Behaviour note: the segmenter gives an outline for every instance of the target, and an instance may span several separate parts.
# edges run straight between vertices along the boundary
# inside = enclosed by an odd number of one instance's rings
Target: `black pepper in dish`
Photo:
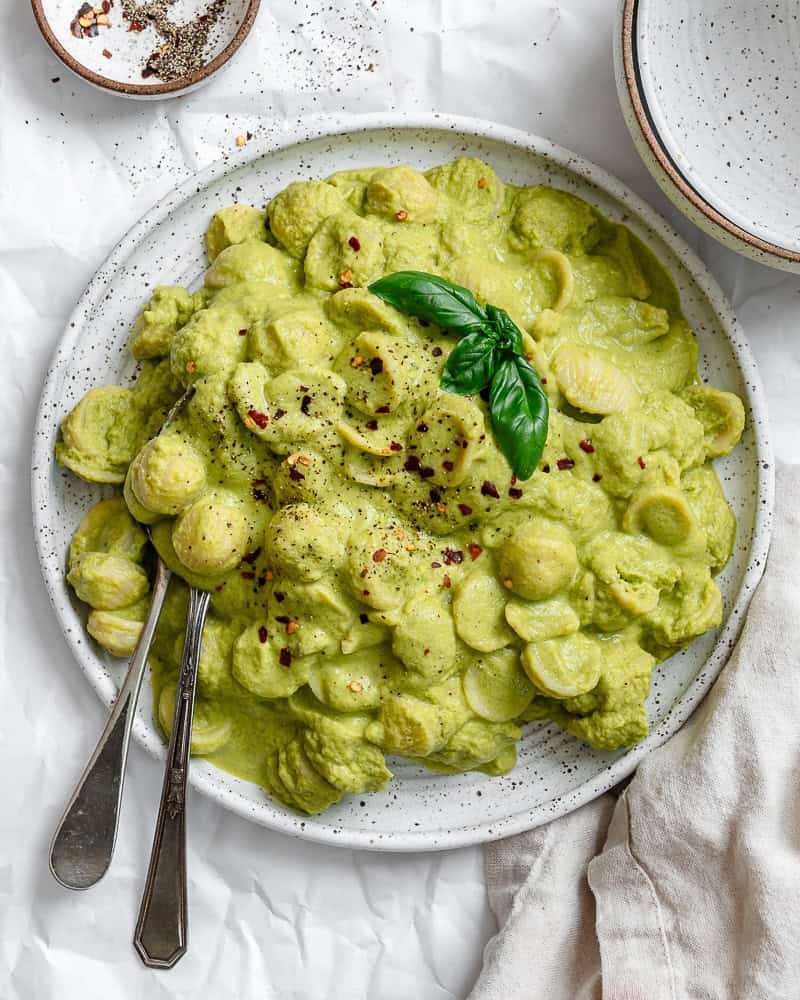
[[[156,76],[161,80],[167,82],[187,76],[206,65],[205,53],[211,30],[222,14],[227,4],[227,0],[212,0],[203,13],[183,23],[178,23],[169,19],[168,12],[173,0],[147,0],[143,3],[137,3],[133,0],[122,0],[122,14],[131,23],[131,30],[141,30],[150,23],[164,42],[148,58],[142,71],[142,77]]]

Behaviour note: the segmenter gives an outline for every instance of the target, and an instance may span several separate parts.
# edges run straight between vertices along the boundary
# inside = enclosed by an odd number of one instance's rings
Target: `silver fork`
[[[189,613],[160,803],[147,875],[134,937],[134,944],[145,965],[156,968],[170,968],[186,953],[187,945],[186,804],[193,709],[203,629],[211,594],[191,587],[189,598]]]
[[[51,873],[63,887],[78,890],[88,889],[101,879],[110,865],[115,847],[127,757],[135,711],[150,648],[164,602],[171,574],[159,555],[149,611],[125,677],[107,723],[58,824],[50,844],[49,863]],[[159,429],[159,434],[172,422],[194,393],[190,386],[172,406]],[[153,539],[147,527],[148,538]]]
[[[63,887],[78,890],[90,888],[102,878],[110,865],[116,841],[126,764],[136,706],[150,648],[166,594],[171,574],[165,563],[158,558],[149,612],[122,685],[107,723],[58,824],[50,846],[49,865],[53,875]]]

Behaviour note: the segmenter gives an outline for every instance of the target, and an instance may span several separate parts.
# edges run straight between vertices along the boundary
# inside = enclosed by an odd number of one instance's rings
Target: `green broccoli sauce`
[[[88,481],[114,484],[120,493],[89,511],[70,549],[69,582],[91,609],[86,628],[114,656],[131,654],[147,609],[148,546],[140,523],[150,524],[156,548],[175,573],[151,655],[155,716],[169,728],[190,583],[213,594],[200,663],[193,749],[220,767],[264,786],[280,802],[309,813],[321,812],[344,795],[380,790],[391,776],[385,755],[403,755],[439,771],[509,772],[524,721],[546,718],[596,747],[611,750],[635,743],[648,732],[644,706],[653,665],[721,622],[721,596],[713,577],[730,558],[737,526],[709,459],[733,449],[744,426],[739,399],[698,382],[696,341],[682,314],[675,286],[656,258],[629,233],[571,194],[547,187],[512,188],[479,160],[464,159],[420,173],[407,166],[344,172],[323,181],[295,182],[262,209],[238,205],[218,211],[207,233],[210,266],[202,289],[157,288],[135,322],[129,348],[143,366],[134,387],[93,389],[63,421],[56,457]],[[481,302],[504,308],[524,332],[524,347],[548,393],[551,412],[547,445],[533,477],[517,482],[494,440],[486,401],[442,392],[439,375],[456,339],[397,312],[364,287],[385,274],[407,268],[429,271],[469,288]],[[169,407],[189,385],[195,393],[173,424],[154,439]]]

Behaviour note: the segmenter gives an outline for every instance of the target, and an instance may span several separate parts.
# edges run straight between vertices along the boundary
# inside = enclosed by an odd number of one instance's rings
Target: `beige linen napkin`
[[[469,1000],[695,1000],[768,1000],[800,997],[800,585],[797,548],[800,543],[800,466],[778,469],[775,533],[765,576],[755,594],[739,642],[707,699],[676,737],[644,759],[620,800],[608,794],[550,825],[486,847],[489,900],[501,930],[486,946],[483,969]]]

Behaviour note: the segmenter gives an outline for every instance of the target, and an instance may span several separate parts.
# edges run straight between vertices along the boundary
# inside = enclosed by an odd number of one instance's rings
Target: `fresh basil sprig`
[[[463,395],[478,393],[488,386],[490,415],[496,440],[518,479],[528,479],[536,468],[546,442],[549,411],[547,397],[535,371],[523,354],[522,334],[505,310],[487,304],[485,310],[468,290],[434,275],[413,271],[402,271],[386,276],[369,286],[370,291],[402,312],[438,326],[462,339],[449,355],[439,382],[443,390]]]

